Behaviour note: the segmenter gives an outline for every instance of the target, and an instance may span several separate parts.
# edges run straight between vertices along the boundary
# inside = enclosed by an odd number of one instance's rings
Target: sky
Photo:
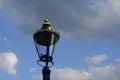
[[[120,80],[120,35],[119,37],[120,31],[120,0],[50,0],[0,0],[0,79],[3,80],[42,80],[42,73],[41,75],[42,68],[36,62],[38,58],[33,39],[33,34],[36,30],[41,28],[45,17],[47,17],[50,23],[54,29],[60,32],[60,39],[56,45],[54,56],[54,61],[55,65],[51,67],[51,80]]]

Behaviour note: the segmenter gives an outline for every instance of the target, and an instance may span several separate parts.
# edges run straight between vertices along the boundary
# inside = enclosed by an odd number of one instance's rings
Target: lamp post
[[[37,62],[39,65],[43,67],[42,72],[43,76],[43,80],[50,80],[50,76],[51,70],[49,69],[50,67],[51,66],[54,65],[53,58],[53,53],[55,48],[55,44],[56,44],[60,37],[59,33],[52,28],[47,18],[45,18],[44,22],[40,30],[37,30],[33,35],[33,37],[36,49],[39,59]],[[45,63],[43,66],[41,63],[41,62]],[[51,65],[50,64],[51,62]]]

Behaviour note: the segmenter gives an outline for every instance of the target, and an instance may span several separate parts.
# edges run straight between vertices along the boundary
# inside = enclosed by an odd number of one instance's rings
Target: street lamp
[[[59,33],[52,28],[47,18],[45,18],[44,22],[40,30],[37,30],[33,35],[35,45],[36,49],[39,59],[37,62],[39,65],[43,67],[42,72],[43,76],[43,80],[50,80],[50,76],[51,70],[48,68],[54,64],[53,61],[53,53],[55,48],[55,44],[56,44],[60,37]],[[41,63],[41,62],[45,63],[43,66]],[[51,64],[52,65],[49,64],[50,62]]]

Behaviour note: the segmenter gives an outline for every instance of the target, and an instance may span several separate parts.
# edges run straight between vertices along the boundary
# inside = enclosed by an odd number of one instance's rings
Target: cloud
[[[95,64],[99,64],[100,63],[108,58],[108,56],[104,54],[100,54],[102,55],[95,55],[90,57],[86,57],[86,61],[89,63]]]
[[[120,75],[120,70],[119,65],[120,67],[120,62],[115,62],[115,63],[107,65],[108,66],[102,67],[97,67],[90,70],[88,71],[91,73],[88,79],[89,80],[114,80],[112,79],[116,80],[119,80],[120,78],[119,73]]]
[[[5,44],[7,47],[9,45],[9,41],[8,38],[1,35],[0,36],[0,43],[3,44]],[[4,45],[2,45],[2,46],[3,46]]]
[[[69,68],[63,68],[53,69],[52,72],[51,79],[54,80],[119,80],[120,78],[119,73],[120,75],[120,69],[119,65],[120,67],[120,62],[117,61],[111,64],[109,64],[103,67],[94,67],[90,69],[86,70],[80,70]],[[38,76],[35,76],[34,74],[34,79],[38,80],[42,80],[42,75]]]
[[[37,68],[32,68],[28,71],[33,72],[35,72],[39,69]]]
[[[0,56],[0,69],[2,69],[8,72],[9,74],[16,75],[16,69],[15,68],[18,62],[18,59],[15,54],[11,52],[6,52],[8,53],[1,53]]]
[[[13,29],[18,30],[23,33],[26,34],[33,34],[33,33],[36,29],[41,27],[42,21],[44,17],[48,17],[49,18],[51,23],[53,26],[54,27],[68,34],[74,38],[82,41],[96,40],[107,39],[112,39],[116,40],[120,39],[119,35],[118,35],[120,32],[119,28],[120,24],[119,22],[120,20],[120,4],[119,6],[120,2],[119,0],[76,0],[72,1],[68,0],[54,0],[50,1],[36,0],[11,0],[13,1],[5,0],[0,0],[0,10],[1,14],[0,15],[4,15],[4,17],[8,19],[9,23]]]
[[[88,72],[75,70],[76,69],[66,68],[62,68],[64,69],[61,68],[59,69],[53,69],[52,72],[51,79],[54,80],[75,80],[73,79],[80,80],[86,80],[86,79],[89,74]],[[33,75],[35,76],[32,77],[38,80],[42,80],[42,75],[38,76]]]
[[[0,39],[6,41],[8,41],[7,37],[2,37],[4,36],[0,35]]]
[[[75,80],[73,79],[80,80],[86,80],[89,75],[89,73],[84,71],[80,71],[73,69],[69,68],[66,68],[62,69],[54,69],[53,72],[52,76],[51,76],[53,80],[59,79],[60,80]]]

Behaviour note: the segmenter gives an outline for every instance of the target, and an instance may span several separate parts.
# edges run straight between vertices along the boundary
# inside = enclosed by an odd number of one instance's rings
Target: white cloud
[[[110,64],[104,67],[97,67],[89,70],[90,74],[89,79],[87,80],[119,80],[120,78],[119,73],[120,75],[120,66],[119,68],[120,64],[120,60],[119,62],[116,62],[112,64]]]
[[[1,53],[0,56],[0,69],[2,69],[8,72],[9,74],[16,75],[16,68],[15,70],[16,65],[18,62],[18,60],[15,54],[11,52],[6,52],[8,53]]]
[[[62,69],[54,69],[51,77],[52,77],[52,80],[58,80],[56,79],[63,80],[86,80],[88,78],[89,74],[88,72],[84,71],[80,71],[73,69],[69,68],[66,68]]]
[[[66,68],[61,68],[59,69],[53,69],[51,73],[51,80],[86,80],[88,78],[89,74],[88,72],[75,70],[76,69]],[[38,80],[42,80],[42,75],[36,76],[35,75],[32,77]]]
[[[4,36],[0,35],[0,39],[6,41],[8,41],[7,37],[2,37]]]
[[[37,68],[32,68],[28,71],[33,72],[35,72],[39,69]]]
[[[87,70],[83,70],[83,71],[70,68],[66,68],[54,69],[52,71],[51,80],[119,80],[120,78],[119,73],[120,75],[120,66],[119,68],[120,64],[120,61],[118,62],[118,61],[111,64],[107,65],[103,67],[95,67]],[[37,80],[42,80],[42,75],[38,76],[35,76],[35,74],[33,78]]]
[[[11,50],[10,49],[9,46],[10,48],[10,43],[7,37],[0,35],[0,52],[3,52]]]
[[[86,61],[89,63],[95,64],[99,64],[100,63],[108,58],[108,56],[104,54],[100,54],[102,55],[95,55],[90,57],[86,57]]]
[[[114,61],[119,62],[120,62],[120,58],[118,58]]]

